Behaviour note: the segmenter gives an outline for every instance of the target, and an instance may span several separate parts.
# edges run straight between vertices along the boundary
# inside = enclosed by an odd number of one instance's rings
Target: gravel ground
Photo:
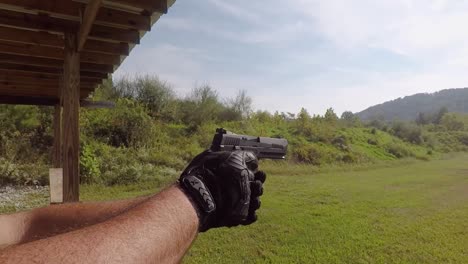
[[[36,207],[44,205],[48,203],[49,199],[49,186],[2,186],[0,188],[0,213],[11,212],[19,211]]]

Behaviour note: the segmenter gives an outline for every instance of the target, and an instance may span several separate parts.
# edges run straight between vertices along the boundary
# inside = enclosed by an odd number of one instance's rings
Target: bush
[[[36,163],[26,164],[19,164],[15,163],[10,160],[0,157],[0,185],[44,185],[48,184],[48,166],[40,162]]]
[[[419,144],[423,143],[422,132],[421,128],[418,126],[414,124],[406,122],[405,122],[398,121],[393,123],[392,128],[392,133],[396,136],[408,142],[415,144]]]
[[[95,151],[92,145],[84,143],[82,143],[80,150],[80,179],[82,183],[93,183],[98,182],[101,175],[101,172],[99,168],[99,161],[95,155]]]
[[[414,156],[414,155],[411,150],[404,146],[404,145],[394,142],[387,145],[386,144],[386,148],[387,152],[391,154],[397,158],[402,158]]]

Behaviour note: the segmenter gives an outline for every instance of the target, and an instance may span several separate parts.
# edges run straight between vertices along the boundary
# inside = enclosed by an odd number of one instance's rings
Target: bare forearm
[[[8,246],[32,241],[50,236],[67,232],[83,227],[102,222],[123,212],[145,201],[149,197],[140,197],[127,200],[103,202],[77,203],[54,205],[23,212],[6,215],[0,215],[0,248]]]
[[[190,202],[178,187],[173,186],[122,214],[102,223],[67,233],[9,248],[0,253],[0,258],[11,263],[19,263],[27,261],[32,261],[50,263],[175,263],[180,260],[193,241],[198,231],[198,218],[194,209]]]

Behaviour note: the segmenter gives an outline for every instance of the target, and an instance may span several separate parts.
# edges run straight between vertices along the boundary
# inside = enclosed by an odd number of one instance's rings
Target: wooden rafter
[[[0,53],[0,63],[5,63],[23,65],[44,67],[48,68],[63,69],[63,60],[46,58],[33,57],[20,55]],[[81,62],[81,71],[104,73],[112,73],[114,69],[114,65],[96,64],[84,62]]]
[[[82,50],[90,32],[100,7],[103,1],[104,0],[91,0],[86,6],[86,8],[84,12],[83,19],[80,28],[78,32],[78,52],[82,51]]]
[[[113,73],[129,53],[134,44],[138,44],[145,31],[149,31],[156,18],[167,12],[168,5],[172,5],[175,0],[0,0],[0,97],[6,97],[31,102],[23,98],[29,97],[34,98],[40,95],[40,104],[44,103],[43,98],[59,99],[58,89],[60,80],[64,70],[65,44],[64,35],[76,35],[79,55],[79,67],[81,96],[86,96],[98,85]]]
[[[53,34],[45,32],[41,32],[0,26],[0,40],[9,41],[17,43],[32,44],[40,46],[44,46],[57,47],[63,49],[63,36],[58,34]],[[129,45],[125,43],[118,43],[94,40],[88,39],[85,44],[83,48],[84,51],[89,51],[99,53],[111,54],[118,55],[129,55]]]
[[[25,55],[33,57],[46,58],[57,59],[61,60],[64,55],[63,49],[53,47],[49,47],[18,43],[3,41],[0,40],[0,53],[10,54]],[[120,63],[120,56],[116,55],[97,53],[93,52],[83,51],[81,54],[83,62],[86,62],[100,64],[116,64]]]
[[[155,12],[162,13],[167,13],[168,8],[167,1],[168,0],[108,0],[110,1],[105,1],[109,6],[113,6],[113,4],[137,8],[143,10],[143,12],[147,12],[151,13]]]
[[[68,0],[0,0],[0,8],[21,12],[30,13],[40,13],[47,14],[54,17],[62,18],[76,21],[80,21],[82,12],[85,8],[85,4]],[[142,30],[149,31],[151,26],[150,17],[130,12],[103,7],[99,9],[96,15],[95,24],[123,28]]]
[[[63,34],[63,32],[78,32],[79,26],[79,22],[53,17],[46,15],[40,15],[30,14],[7,10],[0,10],[0,24],[5,26],[28,29],[32,30],[47,31],[53,32],[59,34]],[[89,36],[95,39],[106,41],[121,42],[139,44],[140,38],[139,31],[130,29],[122,29],[99,25],[94,25],[89,33]]]
[[[31,73],[42,73],[46,74],[53,75],[57,78],[62,74],[62,69],[54,68],[48,68],[35,66],[4,63],[0,63],[0,70],[9,70],[10,72]],[[107,79],[109,75],[105,73],[93,72],[81,71],[80,74],[83,77],[88,77],[98,79]]]

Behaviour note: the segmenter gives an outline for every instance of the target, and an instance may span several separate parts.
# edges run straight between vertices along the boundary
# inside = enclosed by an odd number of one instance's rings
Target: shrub
[[[393,143],[387,144],[386,147],[387,152],[393,155],[397,158],[402,158],[407,157],[414,156],[414,155],[411,150],[410,150],[402,144],[394,142]]]
[[[100,179],[101,172],[99,168],[99,161],[95,155],[95,151],[92,145],[84,143],[82,143],[80,150],[80,176],[81,182],[86,183],[92,183],[99,182],[99,177]]]

